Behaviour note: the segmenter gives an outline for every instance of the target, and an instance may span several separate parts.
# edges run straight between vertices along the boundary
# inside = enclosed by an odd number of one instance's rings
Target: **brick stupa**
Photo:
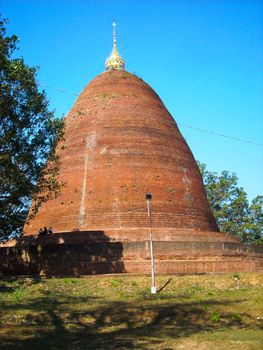
[[[24,237],[19,244],[25,251],[25,264],[18,269],[21,273],[58,274],[79,274],[114,272],[126,272],[145,273],[150,272],[149,263],[149,224],[145,196],[147,192],[152,192],[152,230],[157,273],[195,273],[257,270],[262,268],[262,255],[252,247],[245,246],[236,238],[219,232],[208,203],[199,170],[191,151],[181,134],[174,120],[158,96],[151,87],[136,76],[124,70],[125,65],[116,48],[115,26],[112,55],[106,60],[106,71],[98,76],[87,85],[66,117],[64,140],[57,147],[61,161],[60,178],[65,184],[58,197],[43,204],[34,218],[24,227]],[[53,227],[53,234],[45,237],[38,237],[39,228]]]
[[[145,193],[150,191],[153,195],[152,206],[152,215],[153,227],[159,239],[173,238],[176,233],[188,232],[197,236],[200,231],[217,231],[217,227],[209,207],[198,168],[191,152],[171,116],[156,93],[145,83],[136,76],[121,70],[110,70],[103,73],[90,82],[80,95],[67,117],[63,144],[59,144],[58,149],[61,159],[60,179],[66,184],[57,198],[42,205],[35,217],[25,228],[25,234],[37,234],[41,226],[52,226],[55,233],[62,232],[101,230],[109,237],[124,240],[145,240],[148,236],[148,223],[146,208]]]

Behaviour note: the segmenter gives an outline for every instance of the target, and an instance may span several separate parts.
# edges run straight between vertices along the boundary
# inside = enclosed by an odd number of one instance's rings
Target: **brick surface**
[[[12,246],[0,246],[0,275],[76,275],[111,273],[131,273],[150,274],[150,252],[149,241],[142,241],[112,242],[106,240],[102,241],[91,241],[85,240],[77,242],[74,238],[75,233],[59,235],[52,239],[29,237],[21,240]],[[187,274],[241,272],[263,271],[263,247],[234,243],[212,242],[154,241],[155,270],[157,274],[172,274],[183,273]],[[72,240],[67,237],[72,235]]]
[[[40,227],[51,226],[55,232],[67,232],[79,230],[103,230],[110,239],[118,230],[118,239],[123,240],[127,239],[140,240],[141,228],[146,228],[148,224],[145,197],[145,193],[149,191],[153,193],[152,208],[152,222],[154,229],[162,228],[162,232],[171,239],[178,229],[184,229],[187,234],[192,230],[196,234],[200,231],[218,231],[215,221],[210,211],[199,171],[192,154],[173,119],[156,93],[139,78],[125,71],[106,71],[90,82],[80,95],[66,118],[65,140],[58,145],[58,152],[61,157],[61,180],[66,183],[58,198],[43,204],[35,218],[23,229],[26,235],[38,233]]]

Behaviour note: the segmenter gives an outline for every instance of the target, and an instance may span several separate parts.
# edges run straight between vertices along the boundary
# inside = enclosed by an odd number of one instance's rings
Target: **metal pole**
[[[146,196],[147,204],[148,216],[149,220],[150,236],[150,247],[151,265],[151,274],[152,280],[151,293],[154,294],[156,293],[155,279],[154,266],[154,255],[153,250],[152,231],[152,222],[151,205],[151,201],[152,197],[151,193],[147,193]]]

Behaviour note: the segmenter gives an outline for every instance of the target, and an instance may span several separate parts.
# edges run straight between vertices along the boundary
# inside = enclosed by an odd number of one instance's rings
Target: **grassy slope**
[[[242,350],[263,348],[263,336],[262,332],[263,312],[262,298],[263,286],[263,275],[254,274],[240,274],[197,276],[157,276],[157,288],[162,290],[156,295],[149,294],[151,277],[135,276],[105,276],[85,278],[37,279],[17,279],[0,281],[0,349],[21,349],[131,349],[196,349],[200,350],[235,349]]]

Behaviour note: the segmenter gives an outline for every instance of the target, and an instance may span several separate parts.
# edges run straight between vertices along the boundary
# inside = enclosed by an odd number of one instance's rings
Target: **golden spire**
[[[111,55],[107,58],[105,62],[105,66],[106,70],[125,70],[125,62],[119,54],[117,49],[116,42],[116,31],[115,26],[116,28],[116,23],[114,19],[113,22],[113,49]]]

